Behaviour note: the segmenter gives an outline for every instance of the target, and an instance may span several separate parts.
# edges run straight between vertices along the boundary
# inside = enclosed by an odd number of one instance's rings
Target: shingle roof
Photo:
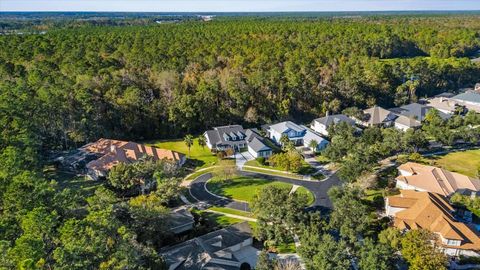
[[[434,109],[433,107],[424,105],[417,103],[410,103],[412,104],[405,105],[398,108],[394,108],[390,110],[394,112],[405,116],[414,118],[420,121],[424,120],[426,115],[430,110]],[[451,117],[449,114],[446,114],[440,111],[439,112],[439,116],[443,119],[447,119]]]
[[[445,196],[449,196],[457,191],[464,190],[480,191],[480,180],[471,178],[467,176],[445,170],[441,168],[434,167],[411,162],[408,162],[398,167],[399,170],[407,171],[413,175],[409,176],[398,176],[396,180],[418,188],[424,190],[437,193]]]
[[[175,266],[173,269],[183,270],[184,269],[212,269],[225,270],[232,269],[231,266],[213,262],[212,259],[219,259],[222,261],[238,262],[230,248],[252,237],[252,232],[248,222],[243,222],[201,236],[163,250],[161,253],[165,258],[167,263],[170,267]]]
[[[480,93],[479,93],[472,91],[468,91],[464,93],[462,93],[453,97],[452,98],[452,99],[466,102],[479,103],[480,105]]]
[[[434,193],[426,192],[419,192],[412,190],[401,190],[401,194],[387,197],[388,206],[406,209],[398,211],[394,215],[394,226],[401,229],[426,229],[432,232],[438,233],[447,239],[461,240],[461,246],[450,246],[456,248],[470,250],[480,250],[480,236],[475,230],[460,222],[456,221],[452,214],[453,209],[443,196]],[[444,244],[440,241],[440,245],[446,247],[451,247]]]
[[[330,142],[329,141],[325,139],[320,135],[311,129],[306,127],[304,127],[306,130],[306,132],[303,138],[304,144],[305,145],[309,145],[310,141],[314,140],[319,144],[317,145],[321,146]]]
[[[411,117],[406,116],[402,115],[398,115],[398,116],[395,120],[396,123],[412,128],[421,126],[422,125],[421,122]]]
[[[365,116],[366,117],[365,122],[372,125],[382,124],[382,123],[394,120],[396,117],[396,115],[390,111],[378,106],[374,106],[374,107],[367,109],[363,111]]]
[[[205,132],[208,140],[211,144],[215,146],[219,144],[226,145],[231,145],[241,143],[245,143],[244,138],[239,140],[238,138],[239,136],[246,137],[245,131],[241,125],[229,125],[225,126],[214,127],[213,130],[209,130]],[[232,137],[237,137],[235,141],[231,141]]]
[[[297,132],[301,132],[305,130],[305,128],[290,121],[286,121],[278,123],[269,126],[269,128],[278,132],[279,133],[283,133],[288,130],[293,130]]]
[[[312,120],[314,121],[324,125],[326,127],[328,127],[333,124],[337,124],[341,122],[345,122],[351,125],[355,125],[355,121],[347,116],[342,114],[337,114],[335,115],[330,115]]]
[[[267,146],[261,141],[257,138],[255,137],[250,141],[248,142],[248,146],[252,148],[255,152],[265,151],[272,150],[271,148]]]

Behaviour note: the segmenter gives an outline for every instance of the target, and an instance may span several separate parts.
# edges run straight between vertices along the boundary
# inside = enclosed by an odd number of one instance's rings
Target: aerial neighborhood
[[[308,192],[324,185],[332,186],[341,185],[335,169],[318,161],[319,157],[328,155],[329,141],[343,135],[336,129],[345,127],[354,136],[363,136],[362,132],[393,129],[403,133],[422,128],[423,123],[430,121],[432,110],[439,121],[446,121],[457,115],[463,117],[470,111],[475,111],[475,97],[480,94],[479,89],[453,96],[446,93],[432,98],[389,109],[378,106],[356,111],[354,115],[330,114],[315,119],[307,126],[289,120],[245,129],[241,124],[233,124],[213,127],[195,139],[188,136],[177,144],[188,146],[188,150],[163,144],[170,149],[164,149],[153,145],[110,139],[102,139],[82,146],[74,154],[57,159],[63,163],[74,164],[75,169],[85,166],[85,175],[97,182],[109,177],[109,171],[119,164],[134,164],[142,161],[165,162],[173,168],[191,170],[189,159],[194,159],[190,148],[209,152],[235,167],[236,172],[222,173],[223,177],[244,177],[253,174],[257,177],[289,182],[293,181]],[[384,199],[379,216],[389,219],[388,225],[404,233],[413,230],[425,230],[437,236],[436,250],[452,258],[452,265],[456,265],[454,258],[480,257],[480,223],[471,208],[459,207],[457,197],[475,200],[480,197],[480,179],[451,171],[444,168],[413,161],[397,161],[392,166],[398,170]],[[180,196],[186,204],[169,210],[168,231],[177,239],[174,245],[163,247],[161,253],[170,269],[242,269],[255,266],[261,251],[255,243],[255,235],[248,222],[253,220],[248,212],[252,202],[244,202],[236,197],[244,198],[245,194],[239,194],[226,198],[221,195],[212,195],[213,190],[221,190],[224,179],[217,184],[215,173],[207,173],[209,180],[199,187],[195,184],[198,179],[193,171],[191,180],[185,182],[189,189],[188,196]],[[198,213],[210,207],[209,213],[223,214],[220,205],[244,222],[218,227],[214,230],[190,239],[184,237],[198,230]],[[328,199],[319,197],[327,195],[328,187],[312,194],[315,200],[307,203],[318,207],[333,208]],[[306,165],[309,169],[302,173],[302,169],[293,169],[294,160],[278,161],[282,155],[299,158],[299,168]],[[268,255],[281,263],[282,254],[278,250]],[[300,257],[291,257],[291,261],[301,263]],[[142,183],[141,193],[147,192],[148,188]],[[432,151],[424,144],[425,151]],[[312,190],[312,184],[319,187]]]
[[[438,0],[272,1],[140,1],[117,8],[115,0],[73,1],[70,6],[53,0],[0,0],[0,207],[0,269],[37,270],[387,270],[480,270],[480,0],[442,1]],[[143,12],[16,12],[13,7],[55,9],[82,7],[95,9],[101,1],[108,10],[137,9]],[[267,12],[215,12],[247,5],[249,11],[261,8]],[[328,9],[327,2],[350,12],[315,12]],[[271,7],[305,10],[309,12],[270,12]],[[383,9],[397,6],[406,7],[412,11]],[[367,7],[383,10],[363,12]],[[193,11],[165,12],[184,9]]]

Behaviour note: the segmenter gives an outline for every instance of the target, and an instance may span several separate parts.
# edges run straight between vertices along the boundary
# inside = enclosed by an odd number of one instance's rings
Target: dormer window
[[[230,134],[229,134],[231,138],[233,141],[237,140],[237,137],[234,132],[230,132]]]
[[[224,133],[223,136],[224,140],[226,141],[230,141],[230,136],[228,134]]]

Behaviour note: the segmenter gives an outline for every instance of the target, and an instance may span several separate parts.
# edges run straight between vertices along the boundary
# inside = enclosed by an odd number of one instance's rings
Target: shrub
[[[264,165],[265,165],[266,161],[267,160],[263,157],[257,157],[256,160],[259,164]]]

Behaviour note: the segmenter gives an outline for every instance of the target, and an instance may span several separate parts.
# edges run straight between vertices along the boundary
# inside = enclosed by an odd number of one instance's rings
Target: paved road
[[[315,207],[332,208],[331,202],[326,192],[333,186],[340,185],[340,179],[334,174],[322,181],[304,181],[285,177],[261,174],[261,173],[246,172],[242,171],[240,174],[246,176],[284,182],[301,186],[306,188],[314,194],[315,200],[312,206]],[[191,183],[190,190],[191,195],[198,200],[206,202],[213,205],[246,211],[251,211],[247,203],[234,201],[230,199],[220,198],[208,192],[205,188],[205,183],[213,176],[209,173],[200,176]]]

